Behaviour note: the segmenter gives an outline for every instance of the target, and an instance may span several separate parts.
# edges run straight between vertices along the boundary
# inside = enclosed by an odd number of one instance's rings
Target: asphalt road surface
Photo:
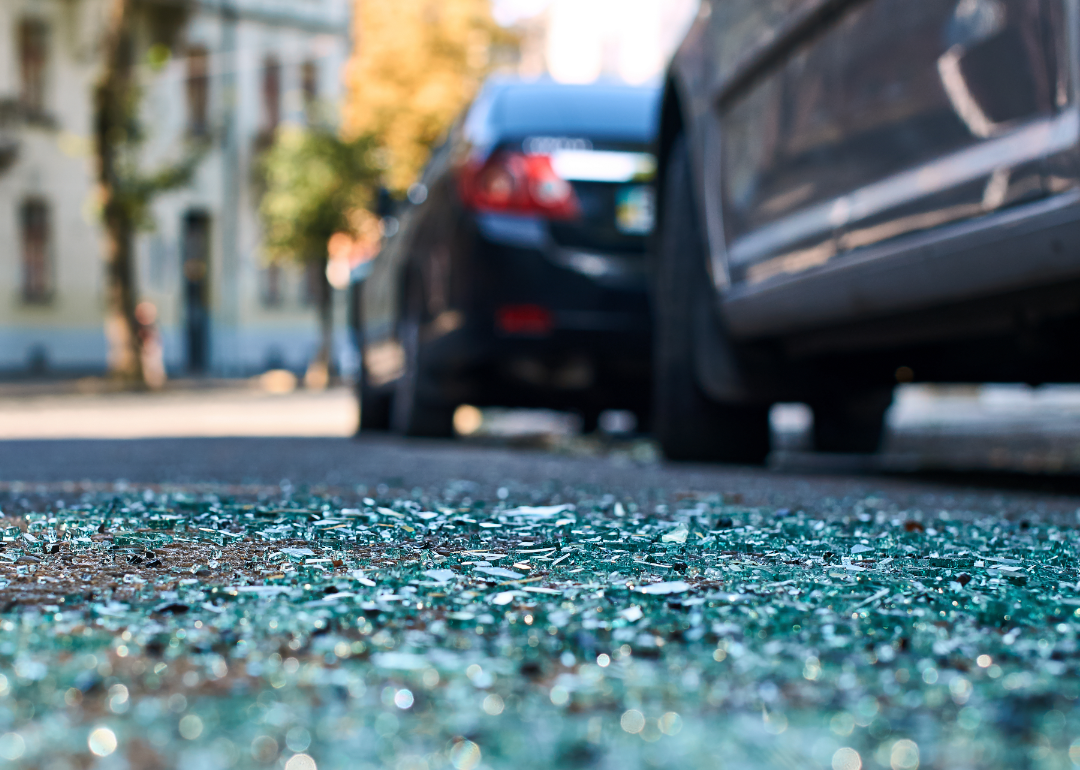
[[[801,473],[754,468],[683,465],[634,460],[631,448],[594,456],[568,455],[545,450],[458,442],[413,441],[390,437],[373,437],[360,440],[290,438],[0,441],[0,501],[15,502],[24,498],[62,499],[82,491],[187,485],[222,487],[255,494],[280,488],[291,491],[303,489],[352,497],[398,490],[408,495],[418,488],[433,495],[463,495],[492,501],[502,494],[546,504],[605,493],[643,501],[669,502],[687,493],[718,493],[747,504],[802,509],[819,515],[846,514],[864,502],[886,511],[921,511],[930,517],[945,509],[959,515],[1045,518],[1074,525],[1080,515],[1080,486],[1070,477],[1030,477],[1012,474]]]
[[[417,441],[377,435],[351,440],[356,410],[349,390],[278,395],[236,385],[212,390],[183,390],[150,396],[64,393],[44,394],[31,390],[0,393],[0,502],[35,497],[59,499],[79,491],[131,486],[209,485],[258,491],[307,488],[355,498],[381,489],[470,495],[477,499],[496,499],[500,492],[544,502],[602,493],[662,501],[688,493],[720,493],[753,505],[799,508],[820,513],[841,512],[864,500],[899,511],[968,511],[974,515],[1049,516],[1063,523],[1076,524],[1080,509],[1080,393],[1069,389],[909,390],[902,393],[892,414],[886,453],[875,459],[823,456],[804,451],[808,415],[795,406],[774,413],[777,449],[770,469],[667,464],[647,439],[605,441],[573,435],[572,425],[559,415],[489,413],[477,438],[454,441]]]

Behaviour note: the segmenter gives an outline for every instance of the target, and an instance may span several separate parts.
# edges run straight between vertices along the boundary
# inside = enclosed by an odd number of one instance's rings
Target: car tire
[[[413,280],[407,286],[403,311],[399,326],[398,338],[404,353],[404,371],[395,384],[390,413],[390,428],[396,433],[411,437],[448,438],[454,435],[453,417],[455,411],[454,407],[435,402],[431,397],[432,383],[429,378],[427,357],[422,335],[424,319],[424,301],[419,281]]]
[[[816,451],[829,453],[870,454],[879,451],[883,442],[887,412],[893,401],[893,391],[890,387],[857,393],[847,393],[840,397],[816,401],[811,405],[814,417],[814,447]]]
[[[693,195],[688,148],[684,137],[679,137],[673,146],[666,173],[658,244],[659,249],[655,280],[655,307],[654,422],[657,438],[666,456],[673,460],[760,464],[766,459],[769,449],[769,404],[719,403],[708,397],[699,384],[695,362],[695,320],[699,308],[711,306],[713,288],[706,270],[706,249],[699,227]]]
[[[357,390],[359,409],[359,433],[377,432],[387,432],[390,428],[391,403],[392,399],[391,394],[375,389],[368,380],[366,373],[361,366]]]
[[[603,411],[600,407],[587,407],[580,410],[581,428],[581,434],[587,436],[600,433],[600,417]]]
[[[378,388],[373,385],[368,376],[366,356],[366,335],[364,326],[363,299],[363,285],[354,285],[351,290],[350,322],[354,330],[356,343],[360,358],[360,366],[355,387],[359,414],[356,435],[372,432],[387,432],[390,427],[391,393],[387,387]]]

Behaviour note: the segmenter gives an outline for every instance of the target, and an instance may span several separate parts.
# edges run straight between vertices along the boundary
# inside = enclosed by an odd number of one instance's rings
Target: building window
[[[319,96],[319,74],[318,65],[313,61],[305,61],[301,67],[301,73],[302,89],[304,104],[304,109],[309,121],[315,119],[313,114],[318,102]]]
[[[51,299],[53,290],[53,278],[51,260],[49,211],[46,203],[39,200],[28,200],[23,205],[21,211],[22,269],[22,295],[25,302],[32,303],[45,303]]]
[[[262,77],[263,107],[263,130],[269,134],[275,131],[281,121],[281,63],[273,56],[265,58]]]
[[[263,270],[263,291],[262,295],[263,303],[266,307],[278,307],[282,305],[283,301],[283,294],[282,287],[283,279],[281,266],[275,263],[271,263]]]
[[[48,26],[40,20],[27,19],[20,22],[18,34],[20,70],[20,99],[21,107],[28,116],[39,116],[45,112],[45,84],[48,55]]]
[[[187,77],[186,86],[188,125],[188,131],[192,136],[199,137],[205,136],[209,130],[209,66],[207,50],[198,46],[189,51],[187,61]]]

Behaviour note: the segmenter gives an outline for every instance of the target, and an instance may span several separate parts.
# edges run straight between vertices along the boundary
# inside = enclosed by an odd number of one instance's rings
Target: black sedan
[[[646,422],[651,402],[650,314],[647,293],[646,244],[654,225],[655,158],[651,153],[659,112],[659,90],[611,84],[578,86],[499,79],[488,83],[442,145],[435,150],[421,180],[409,191],[409,202],[389,223],[391,233],[367,275],[354,288],[354,321],[362,349],[359,385],[362,430],[386,430],[417,436],[451,436],[455,410],[459,405],[555,408],[580,412],[589,430],[604,409],[631,410]]]
[[[656,422],[663,449],[673,458],[761,461],[769,448],[769,407],[779,401],[800,401],[812,405],[818,450],[865,453],[876,449],[897,382],[1080,382],[1080,122],[1080,11],[1075,0],[706,0],[670,71],[664,98],[658,158],[660,228],[655,298]]]

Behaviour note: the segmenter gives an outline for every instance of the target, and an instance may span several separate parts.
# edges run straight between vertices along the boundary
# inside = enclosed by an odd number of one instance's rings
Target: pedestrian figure
[[[152,302],[144,301],[137,306],[135,312],[140,340],[142,367],[146,384],[152,389],[158,390],[163,388],[167,380],[163,357],[163,351],[160,334],[156,325],[157,315],[157,308]]]

